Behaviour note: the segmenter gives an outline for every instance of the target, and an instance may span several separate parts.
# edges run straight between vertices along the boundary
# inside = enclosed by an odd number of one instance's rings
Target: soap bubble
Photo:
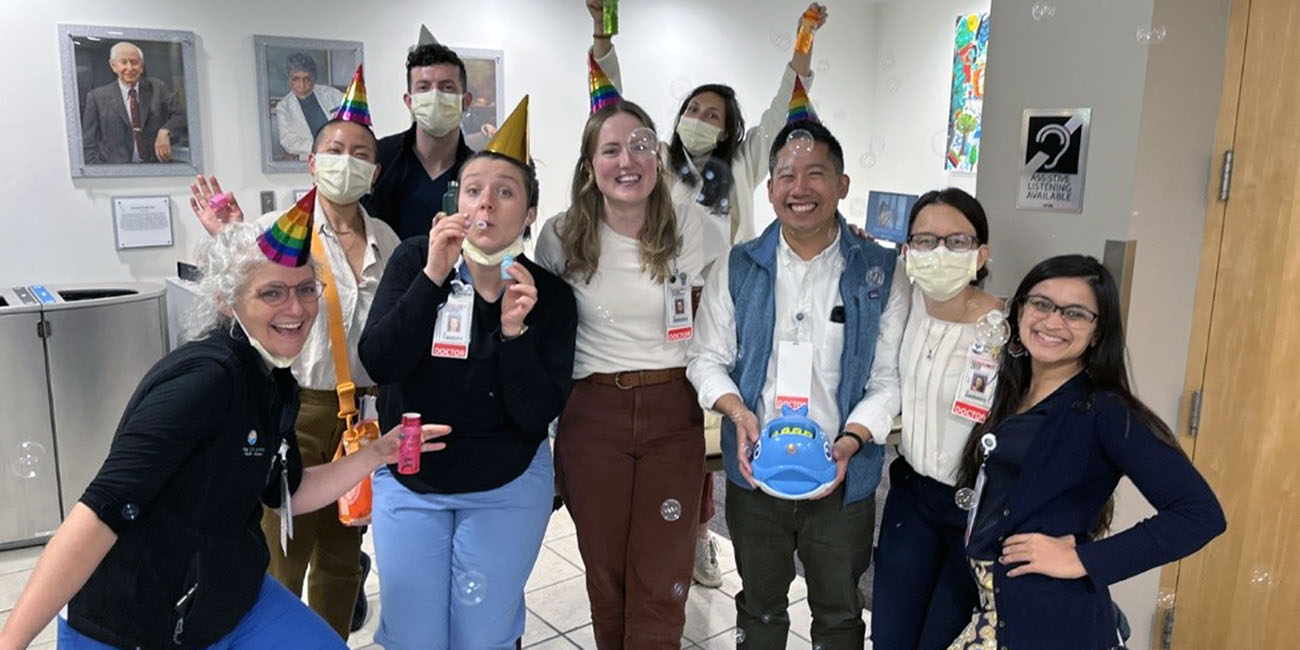
[[[140,516],[140,510],[139,506],[133,503],[128,503],[121,508],[121,516],[128,521],[134,521]]]
[[[793,44],[792,40],[789,35],[782,32],[773,32],[771,36],[771,41],[774,47],[779,51],[783,53],[789,52]]]
[[[1175,595],[1174,591],[1167,589],[1163,589],[1159,592],[1157,601],[1159,609],[1160,608],[1168,609],[1173,607],[1175,603]]]
[[[884,152],[886,145],[886,139],[882,136],[878,135],[871,138],[869,146],[869,150],[873,152]]]
[[[1252,570],[1249,582],[1254,587],[1266,588],[1272,586],[1273,582],[1273,578],[1268,566],[1255,566]]]
[[[603,305],[597,305],[595,309],[597,315],[609,325],[615,325],[616,321],[612,310]]]
[[[947,147],[947,135],[945,131],[941,130],[937,130],[932,134],[930,142],[931,150],[937,155],[941,156],[945,155]]]
[[[787,136],[786,143],[790,148],[791,152],[796,155],[811,153],[815,145],[815,141],[811,133],[804,129],[796,129]]]
[[[772,617],[770,614],[763,614],[761,617],[762,622],[768,625],[771,621]]]
[[[480,230],[486,228],[488,224],[485,220],[480,219],[476,221],[473,225],[473,229]]]
[[[670,83],[670,92],[673,98],[679,100],[684,99],[693,90],[694,85],[690,79],[685,77],[678,77]]]
[[[974,509],[976,502],[976,495],[974,490],[968,487],[964,487],[956,491],[954,498],[955,503],[960,510],[967,511]]]
[[[895,57],[891,54],[885,54],[880,58],[879,63],[880,70],[885,71],[892,69],[895,63]]]
[[[485,577],[477,571],[469,570],[467,571],[457,571],[453,577],[453,590],[457,601],[466,606],[475,606],[484,602],[486,595]]]
[[[824,74],[829,71],[830,67],[830,63],[828,58],[821,58],[816,64],[815,70],[820,74]]]
[[[885,87],[887,94],[892,95],[896,94],[901,87],[901,77],[896,74],[891,74],[886,79]]]
[[[735,633],[735,642],[738,644],[744,643],[746,636],[745,631],[741,628],[736,628]]]
[[[14,474],[23,479],[32,479],[36,478],[45,465],[46,453],[45,447],[39,443],[31,441],[23,441],[17,445],[11,453],[10,467]]]
[[[1044,3],[1035,3],[1031,10],[1031,14],[1034,20],[1038,22],[1051,20],[1055,16],[1056,9],[1055,5]]]
[[[681,600],[686,599],[687,591],[682,582],[675,582],[672,589],[673,591],[674,598]]]
[[[880,288],[885,283],[885,272],[878,266],[874,266],[867,271],[865,275],[865,282],[868,289],[873,289]]]
[[[859,159],[859,162],[862,167],[870,169],[874,167],[877,163],[876,156],[872,152],[868,152],[861,155]]]
[[[856,217],[860,215],[865,216],[867,205],[866,199],[859,197],[855,197],[850,204],[850,210],[852,215]]]
[[[627,146],[631,154],[638,157],[652,157],[657,154],[658,144],[657,135],[652,129],[645,127],[641,127],[634,130],[629,134]]]
[[[661,504],[660,514],[665,521],[674,522],[680,518],[682,510],[682,506],[678,500],[670,498],[663,501]]]
[[[1162,25],[1148,27],[1138,27],[1136,34],[1137,42],[1141,45],[1155,45],[1161,43],[1165,39],[1166,33],[1166,28]]]

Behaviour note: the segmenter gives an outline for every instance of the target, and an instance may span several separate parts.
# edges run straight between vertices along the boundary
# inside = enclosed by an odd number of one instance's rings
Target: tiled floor
[[[524,647],[539,650],[595,649],[581,560],[577,548],[573,524],[565,508],[552,516],[537,563],[525,588],[529,611],[523,641]],[[735,648],[735,608],[733,598],[740,586],[730,542],[721,537],[719,561],[724,574],[724,584],[716,590],[692,585],[686,602],[686,622],[681,647],[716,650]],[[0,553],[0,624],[6,619],[30,573],[40,549],[30,548]],[[811,650],[808,632],[811,616],[806,598],[805,580],[797,575],[789,593],[792,626],[787,645],[788,650]],[[373,644],[373,635],[378,622],[379,605],[377,572],[372,571],[366,583],[366,592],[370,606],[370,616],[364,628],[350,637],[349,646],[355,649],[377,650],[379,646]],[[36,640],[33,649],[54,648],[54,627],[51,623]],[[364,547],[370,553],[372,536],[366,535]]]

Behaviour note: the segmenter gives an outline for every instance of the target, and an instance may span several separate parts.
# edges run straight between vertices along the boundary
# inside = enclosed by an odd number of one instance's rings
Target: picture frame
[[[473,96],[472,103],[462,122],[462,130],[467,146],[476,151],[483,149],[505,118],[508,102],[504,98],[504,50],[451,47],[466,65],[467,79],[467,89]]]
[[[187,31],[90,25],[58,24],[58,35],[70,171],[72,178],[107,177],[192,176],[203,173],[203,145],[194,32]]]
[[[307,160],[314,134],[310,129],[308,113],[318,106],[326,121],[332,117],[354,75],[357,66],[364,61],[364,44],[358,41],[254,35],[257,87],[257,108],[262,172],[271,173],[307,173]]]
[[[919,197],[915,195],[872,190],[869,192],[865,230],[873,238],[902,244],[906,242],[907,236],[909,214]]]

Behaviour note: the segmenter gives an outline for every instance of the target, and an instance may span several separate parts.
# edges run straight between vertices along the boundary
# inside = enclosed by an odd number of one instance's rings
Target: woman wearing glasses
[[[945,648],[967,620],[976,600],[961,545],[965,515],[954,502],[954,488],[961,452],[979,415],[958,405],[991,394],[993,372],[970,372],[974,363],[998,351],[977,349],[977,334],[981,322],[1001,316],[1002,302],[979,287],[987,272],[984,265],[989,256],[987,219],[979,202],[961,189],[950,188],[922,194],[909,214],[909,238],[904,247],[905,269],[914,289],[899,359],[903,402],[900,456],[890,467],[891,486],[884,509],[875,564],[874,593],[882,595],[873,603],[872,646],[880,650]]]
[[[557,425],[555,469],[558,488],[573,517],[586,572],[596,644],[603,650],[625,648],[679,648],[685,619],[684,607],[691,580],[695,533],[704,469],[703,423],[695,392],[684,373],[691,325],[689,310],[677,311],[678,299],[688,306],[691,287],[704,265],[699,220],[675,218],[650,116],[626,100],[597,110],[587,121],[573,180],[571,208],[545,223],[536,246],[537,261],[570,283],[577,301],[578,319],[572,393]]]
[[[263,251],[271,249],[257,227],[237,222],[203,243],[199,261],[204,271],[190,333],[197,338],[167,355],[146,374],[127,405],[105,462],[45,549],[0,634],[0,649],[25,648],[66,603],[58,622],[58,647],[97,650],[116,648],[347,648],[340,636],[267,573],[268,553],[260,524],[263,503],[288,515],[332,508],[338,498],[378,466],[396,461],[400,433],[395,429],[355,454],[332,463],[304,469],[294,429],[299,389],[287,366],[303,351],[320,296],[314,266],[300,250],[295,264],[268,260]],[[446,433],[447,426],[425,426],[424,437]],[[424,450],[442,449],[442,443],[425,443]]]
[[[1010,302],[1011,339],[1000,362],[996,392],[987,420],[974,428],[962,455],[958,481],[972,506],[966,553],[980,598],[968,625],[949,647],[961,650],[986,647],[1103,649],[1116,646],[1115,620],[1108,587],[1115,582],[1194,553],[1225,529],[1224,515],[1210,487],[1182,451],[1169,428],[1132,393],[1128,383],[1118,288],[1109,272],[1091,256],[1067,255],[1048,259],[1034,267],[1021,282]],[[1112,493],[1121,477],[1128,476],[1158,513],[1119,533],[1098,540],[1110,523]]]

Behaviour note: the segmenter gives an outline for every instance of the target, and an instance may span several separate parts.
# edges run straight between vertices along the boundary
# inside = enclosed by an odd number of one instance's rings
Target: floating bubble
[[[595,309],[597,315],[608,324],[612,325],[616,324],[616,321],[613,312],[607,307],[603,305],[597,305]]]
[[[674,597],[679,600],[682,600],[686,597],[687,591],[683,584],[680,582],[674,583],[672,590]]]
[[[735,633],[735,642],[738,644],[744,643],[746,636],[745,631],[741,628],[736,628]]]
[[[879,66],[882,71],[886,71],[892,69],[895,64],[895,57],[891,54],[887,53],[880,58],[879,62]]]
[[[885,283],[885,272],[879,266],[874,266],[867,271],[865,275],[865,282],[868,289],[873,289],[880,288]]]
[[[766,624],[770,623],[772,618],[773,617],[769,614],[763,614],[761,617],[762,622]]]
[[[673,97],[678,100],[685,99],[688,94],[693,90],[694,85],[690,79],[685,77],[678,77],[670,83],[670,92]]]
[[[475,606],[481,604],[486,599],[486,582],[484,576],[476,571],[471,570],[467,571],[456,571],[453,577],[453,592],[457,601],[466,606]]]
[[[940,130],[934,132],[931,137],[930,144],[932,152],[937,155],[942,156],[946,153],[947,145],[947,135],[945,131]]]
[[[811,133],[804,129],[796,129],[787,136],[786,143],[792,154],[797,155],[811,153],[815,145],[815,141]]]
[[[851,200],[850,206],[851,214],[855,216],[860,215],[865,216],[867,207],[866,199],[861,197],[857,197]]]
[[[968,487],[964,487],[957,490],[954,496],[954,501],[958,508],[964,511],[970,511],[976,506],[976,494],[974,490]]]
[[[478,230],[486,228],[488,224],[485,220],[480,219],[476,221],[473,225],[474,229]]]
[[[641,127],[632,131],[629,135],[627,146],[631,154],[638,157],[653,157],[657,151],[658,142],[656,133],[652,129],[645,127]]]
[[[23,441],[16,446],[11,454],[10,467],[14,474],[24,479],[35,479],[44,468],[46,456],[46,448],[39,443],[31,441]]]
[[[680,518],[682,508],[679,501],[670,497],[661,503],[660,514],[665,521],[674,522]]]
[[[1163,42],[1166,36],[1166,28],[1162,25],[1148,27],[1138,27],[1136,34],[1137,42],[1142,45],[1155,45]]]
[[[871,138],[869,146],[869,150],[876,153],[883,152],[886,146],[886,141],[884,137],[878,135]]]
[[[829,71],[830,65],[829,59],[825,58],[821,58],[817,63],[815,69],[820,74],[824,74]]]
[[[901,87],[901,77],[896,74],[892,74],[887,77],[885,87],[888,95],[895,95]]]
[[[1034,20],[1038,22],[1051,20],[1055,16],[1056,9],[1055,5],[1046,3],[1036,3],[1032,7],[1031,14]]]
[[[1175,592],[1168,589],[1161,589],[1157,599],[1158,607],[1166,609],[1174,607],[1175,601]]]
[[[1269,567],[1261,566],[1257,566],[1252,569],[1250,580],[1250,584],[1254,587],[1266,588],[1272,586],[1273,582],[1273,578]]]
[[[140,510],[139,506],[133,503],[128,503],[122,507],[121,514],[123,518],[129,521],[134,521],[140,516]]]
[[[861,155],[859,159],[859,162],[861,166],[868,169],[872,168],[878,163],[874,153],[869,152]]]
[[[793,44],[793,42],[789,35],[781,32],[773,32],[771,39],[772,44],[777,50],[783,53],[790,51]]]

